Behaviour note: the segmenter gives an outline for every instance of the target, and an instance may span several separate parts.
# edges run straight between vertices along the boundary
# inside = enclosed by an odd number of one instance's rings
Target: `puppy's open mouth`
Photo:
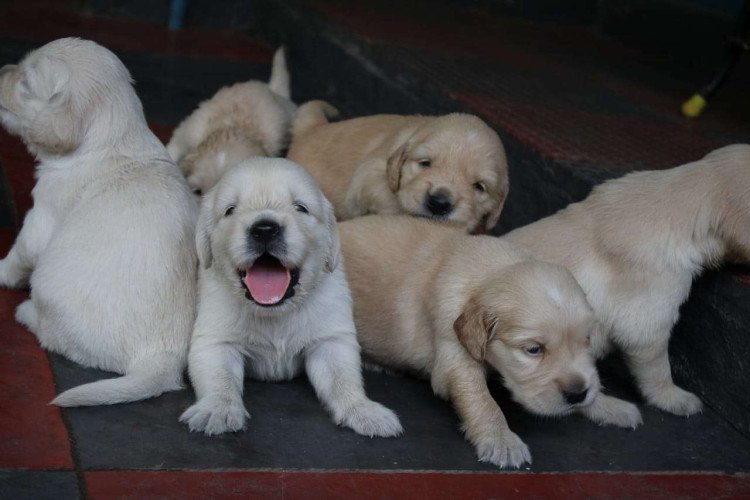
[[[279,305],[294,295],[294,288],[299,280],[299,270],[287,268],[275,257],[266,252],[254,261],[250,267],[238,271],[241,282],[246,291],[246,297],[262,307],[271,307]]]

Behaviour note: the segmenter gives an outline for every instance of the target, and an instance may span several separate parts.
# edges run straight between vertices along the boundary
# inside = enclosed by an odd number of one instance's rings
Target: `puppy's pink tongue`
[[[279,263],[257,263],[247,270],[244,280],[246,286],[254,300],[260,304],[267,305],[273,305],[279,303],[283,298],[291,281],[290,271]]]

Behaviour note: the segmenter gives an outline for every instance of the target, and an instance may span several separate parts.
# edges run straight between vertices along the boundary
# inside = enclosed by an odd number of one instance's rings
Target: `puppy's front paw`
[[[600,425],[611,425],[633,429],[642,424],[642,418],[641,413],[637,406],[629,402],[600,393],[596,397],[592,404],[581,409],[580,413],[584,415],[592,421]]]
[[[394,437],[403,433],[403,429],[397,416],[393,411],[380,404],[370,400],[365,400],[346,411],[341,419],[339,423],[349,427],[359,434],[370,437],[378,436],[381,437]]]
[[[532,460],[528,446],[513,432],[507,429],[479,439],[475,443],[476,450],[480,461],[491,463],[502,468],[519,468],[525,463],[531,464]]]
[[[244,429],[245,421],[250,416],[240,400],[207,397],[200,400],[185,411],[180,418],[180,422],[186,423],[192,432],[203,432],[209,436],[229,432],[234,432]]]
[[[700,399],[695,395],[676,386],[672,386],[667,390],[662,391],[654,396],[648,398],[651,404],[664,411],[678,415],[685,416],[689,416],[698,413],[702,410],[703,405]]]

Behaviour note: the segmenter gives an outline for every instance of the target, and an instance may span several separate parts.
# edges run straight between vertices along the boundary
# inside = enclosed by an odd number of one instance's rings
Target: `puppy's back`
[[[304,166],[315,178],[321,186],[327,198],[331,200],[335,207],[345,206],[346,193],[356,169],[361,162],[384,147],[389,150],[395,136],[405,128],[415,127],[428,118],[423,117],[391,115],[375,115],[337,122],[303,127],[294,126],[300,131],[295,133],[288,154],[288,158]],[[385,157],[392,151],[384,151],[381,156]],[[383,183],[387,182],[384,174]]]
[[[359,338],[365,354],[376,360],[388,360],[389,365],[405,368],[428,365],[432,347],[431,330],[427,308],[434,302],[432,285],[446,257],[452,253],[457,237],[465,237],[461,230],[432,221],[405,216],[365,216],[339,224],[345,267],[353,296],[355,321]]]

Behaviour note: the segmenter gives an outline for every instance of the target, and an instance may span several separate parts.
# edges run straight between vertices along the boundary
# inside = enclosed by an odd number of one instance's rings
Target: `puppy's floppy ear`
[[[485,358],[487,344],[491,336],[490,330],[494,325],[491,324],[477,295],[471,297],[464,307],[461,314],[455,321],[453,327],[456,334],[460,342],[474,359],[479,362],[483,362]]]
[[[402,167],[408,156],[409,142],[402,144],[395,152],[393,152],[387,160],[386,169],[388,184],[392,192],[397,192],[400,185],[401,173]]]
[[[73,83],[70,77],[69,70],[65,65],[52,60],[45,60],[37,66],[28,68],[20,85],[26,85],[26,92],[20,92],[23,100],[36,102],[37,106],[41,105],[39,111],[26,128],[25,139],[35,147],[45,152],[60,155],[69,153],[75,150],[82,142],[84,130],[82,121],[83,112],[75,103],[71,87]]]
[[[194,172],[195,165],[196,161],[198,157],[198,153],[194,150],[189,153],[176,161],[181,172],[183,176],[187,177]]]
[[[78,148],[83,138],[81,118],[71,104],[68,93],[64,90],[52,96],[27,128],[26,139],[40,149],[53,154],[60,155],[68,154]]]
[[[489,214],[486,220],[485,229],[489,232],[495,227],[498,222],[504,206],[507,196],[508,191],[507,186],[498,188],[496,205]]]
[[[214,203],[211,191],[202,200],[201,208],[196,228],[195,240],[198,257],[200,262],[205,270],[211,267],[213,258],[211,244],[211,235],[214,226],[213,215],[213,207]]]
[[[338,266],[341,260],[341,246],[337,223],[332,205],[327,199],[324,199],[324,208],[326,216],[326,221],[328,233],[328,237],[327,246],[325,254],[325,271],[329,273],[333,272]]]

